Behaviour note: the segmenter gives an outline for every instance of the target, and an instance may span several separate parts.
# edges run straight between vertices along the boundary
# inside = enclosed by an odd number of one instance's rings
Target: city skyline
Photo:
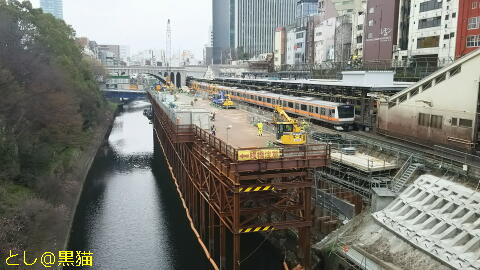
[[[65,21],[75,29],[78,38],[83,36],[102,44],[111,44],[128,45],[132,49],[132,53],[150,49],[165,49],[166,23],[169,18],[172,23],[172,52],[191,50],[197,58],[201,58],[204,46],[209,40],[208,28],[211,24],[211,0],[188,0],[181,2],[190,8],[185,9],[173,8],[179,5],[173,0],[152,1],[140,0],[133,2],[125,2],[119,5],[118,1],[110,0],[101,1],[85,0],[80,2],[72,0],[63,0],[63,16]],[[40,8],[40,0],[31,0],[33,7]],[[168,10],[168,13],[161,10]],[[201,16],[198,14],[206,14]]]

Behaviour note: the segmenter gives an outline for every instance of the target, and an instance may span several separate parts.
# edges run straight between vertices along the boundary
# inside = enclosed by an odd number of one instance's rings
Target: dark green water
[[[69,249],[94,252],[93,259],[94,266],[86,269],[116,270],[179,269],[210,269],[210,265],[207,261],[187,222],[184,210],[180,203],[175,187],[172,183],[162,155],[154,151],[152,127],[142,113],[149,104],[143,101],[137,101],[126,106],[124,112],[117,116],[106,146],[100,150],[89,173],[73,225]],[[242,269],[281,269],[280,258],[276,251],[266,242],[257,252],[242,264]],[[258,235],[242,236],[242,256],[246,256],[257,247],[261,239]]]

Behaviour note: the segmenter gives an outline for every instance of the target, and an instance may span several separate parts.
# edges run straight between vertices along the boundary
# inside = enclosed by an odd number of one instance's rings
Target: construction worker
[[[211,130],[212,135],[215,136],[216,136],[216,129],[214,125],[212,125]]]
[[[258,123],[257,124],[258,132],[258,136],[263,136],[263,124],[264,123],[260,122]]]

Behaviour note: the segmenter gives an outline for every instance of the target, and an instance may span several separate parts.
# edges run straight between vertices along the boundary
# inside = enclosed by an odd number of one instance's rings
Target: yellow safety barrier
[[[254,192],[265,191],[272,190],[272,192],[275,188],[271,186],[259,186],[255,187],[241,187],[239,188],[239,192]]]
[[[239,233],[243,233],[258,232],[265,232],[274,230],[274,227],[270,226],[261,226],[257,227],[245,228],[239,229]]]

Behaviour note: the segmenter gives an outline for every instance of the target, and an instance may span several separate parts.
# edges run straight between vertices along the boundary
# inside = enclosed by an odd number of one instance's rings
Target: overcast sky
[[[85,36],[102,44],[111,44],[130,45],[132,52],[147,49],[165,49],[167,19],[171,18],[172,30],[172,52],[178,52],[178,50],[191,50],[197,59],[201,59],[204,45],[209,41],[209,28],[211,24],[211,0],[63,0],[64,10],[64,20],[76,30],[78,36]],[[30,0],[35,7],[39,7],[40,0]]]

